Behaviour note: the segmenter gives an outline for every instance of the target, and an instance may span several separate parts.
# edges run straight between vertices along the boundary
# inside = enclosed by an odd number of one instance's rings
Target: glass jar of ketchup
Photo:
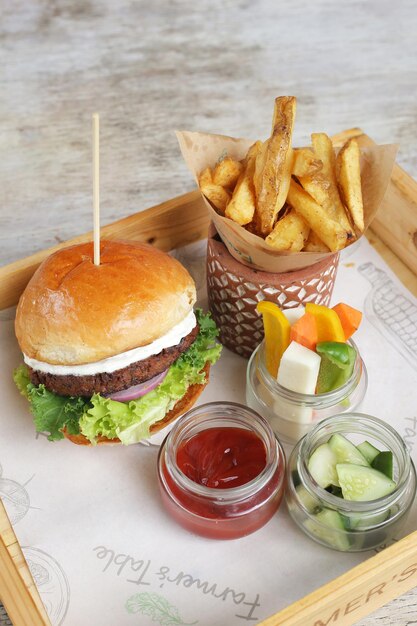
[[[194,408],[177,422],[162,444],[158,458],[158,475],[161,494],[164,505],[177,522],[190,531],[206,537],[220,539],[235,539],[256,531],[269,521],[280,505],[284,491],[285,459],[284,451],[268,423],[255,412],[242,405],[226,402],[214,402]]]

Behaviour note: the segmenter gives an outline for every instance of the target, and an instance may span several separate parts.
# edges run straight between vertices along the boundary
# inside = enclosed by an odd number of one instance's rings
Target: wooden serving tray
[[[324,626],[335,623],[339,626],[348,626],[417,585],[417,531],[262,622],[258,626]],[[382,207],[367,234],[369,240],[408,289],[417,297],[417,183],[396,164]],[[209,219],[199,191],[193,191],[102,228],[102,238],[134,240],[150,243],[166,251],[206,238]],[[4,508],[0,499],[0,598],[15,626],[46,626],[50,624],[38,592]],[[26,284],[42,260],[54,251],[70,244],[91,240],[92,234],[88,233],[6,266],[0,269],[0,310],[15,305]],[[334,145],[339,145],[351,137],[356,137],[362,146],[371,145],[373,141],[359,129],[350,129],[333,137]]]

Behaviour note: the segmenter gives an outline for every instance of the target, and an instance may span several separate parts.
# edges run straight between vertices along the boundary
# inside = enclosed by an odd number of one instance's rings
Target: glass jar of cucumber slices
[[[414,466],[401,436],[390,425],[375,417],[358,413],[348,413],[323,420],[294,447],[288,466],[286,500],[291,517],[308,536],[319,543],[333,549],[352,552],[369,550],[397,538],[401,527],[406,518],[416,494],[416,474]]]
[[[246,401],[247,405],[268,420],[275,433],[281,441],[292,444],[296,443],[318,423],[325,418],[345,412],[358,409],[366,393],[368,381],[366,367],[354,342],[350,340],[346,342],[356,350],[356,357],[352,373],[348,380],[335,390],[326,393],[312,394],[305,394],[292,391],[282,386],[271,375],[266,366],[264,341],[259,345],[250,358],[247,369],[246,392]]]

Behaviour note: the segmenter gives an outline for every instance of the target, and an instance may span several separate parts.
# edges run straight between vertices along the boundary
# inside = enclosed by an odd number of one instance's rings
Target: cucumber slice
[[[296,487],[301,484],[301,481],[297,470],[293,470],[291,473],[291,478],[295,488]]]
[[[347,530],[352,531],[357,530],[368,529],[376,526],[387,520],[390,516],[390,510],[377,514],[373,515],[357,514],[343,514],[342,516],[344,525]]]
[[[383,451],[378,453],[378,454],[371,463],[371,467],[381,472],[390,479],[393,480],[393,453],[390,451]]]
[[[363,466],[369,466],[369,464],[365,458],[357,448],[356,446],[343,436],[339,434],[334,434],[329,438],[328,444],[336,457],[336,462],[339,464],[343,464],[348,463]]]
[[[295,490],[298,497],[301,503],[308,513],[317,513],[320,509],[320,502],[302,485],[298,485]]]
[[[308,469],[311,475],[318,485],[325,488],[332,484],[338,486],[339,484],[336,469],[337,460],[335,455],[328,444],[324,443],[317,447],[312,454],[308,462]]]
[[[359,451],[364,457],[366,459],[368,463],[372,465],[372,463],[375,458],[380,452],[379,450],[370,443],[367,441],[365,441],[357,446],[356,446]]]
[[[307,531],[317,538],[321,542],[328,546],[337,550],[344,551],[348,550],[350,546],[350,542],[345,529],[341,515],[336,511],[328,509],[324,509],[313,517],[305,521],[304,525]]]
[[[354,501],[372,501],[389,494],[396,488],[396,483],[377,470],[369,467],[365,467],[353,464],[344,463],[335,465],[340,485],[341,486],[344,499]]]

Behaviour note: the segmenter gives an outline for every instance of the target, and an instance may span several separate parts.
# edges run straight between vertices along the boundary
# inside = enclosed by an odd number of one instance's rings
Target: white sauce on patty
[[[111,373],[154,355],[159,354],[162,350],[176,345],[196,327],[196,319],[193,309],[183,320],[177,324],[164,335],[149,344],[94,362],[80,365],[57,365],[44,362],[31,358],[24,354],[24,362],[31,368],[45,373],[57,375],[73,375],[78,376],[93,375],[101,373]]]

